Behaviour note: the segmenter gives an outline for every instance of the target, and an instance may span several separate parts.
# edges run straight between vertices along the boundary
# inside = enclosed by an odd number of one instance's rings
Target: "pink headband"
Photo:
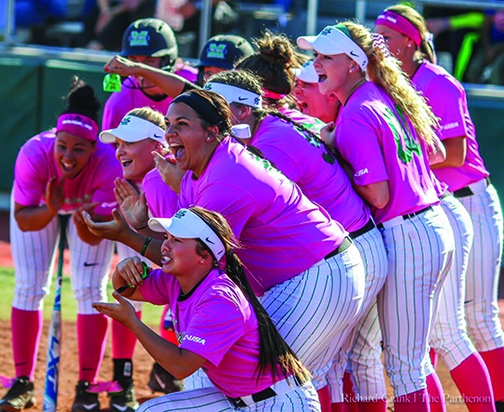
[[[99,129],[97,123],[92,119],[88,117],[83,115],[67,113],[60,115],[58,119],[56,132],[64,131],[73,134],[91,141],[96,141],[98,137],[98,133]]]
[[[385,11],[377,17],[376,25],[382,25],[390,28],[396,31],[405,35],[413,40],[418,48],[422,41],[421,34],[414,26],[410,21],[402,16],[391,11]]]
[[[279,100],[283,99],[286,95],[273,92],[263,88],[263,97],[269,98],[272,99]]]

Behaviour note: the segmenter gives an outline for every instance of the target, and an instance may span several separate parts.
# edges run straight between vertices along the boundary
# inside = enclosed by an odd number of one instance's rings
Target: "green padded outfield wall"
[[[0,192],[10,192],[12,186],[14,165],[17,154],[24,142],[36,134],[55,126],[59,115],[66,107],[65,102],[62,98],[68,94],[70,88],[72,76],[77,75],[93,87],[103,106],[110,93],[104,92],[102,84],[104,75],[102,63],[85,63],[53,59],[23,58],[0,57],[0,154]]]
[[[20,58],[6,58],[0,57],[0,166],[0,192],[10,192],[13,180],[13,169],[16,156],[19,149],[26,140],[38,132],[40,125],[41,74],[41,66],[39,61]]]
[[[43,130],[50,128],[55,126],[59,114],[65,109],[66,105],[62,97],[68,94],[71,83],[72,76],[76,75],[94,88],[96,94],[102,105],[102,112],[104,103],[110,94],[103,91],[103,80],[105,73],[103,70],[103,64],[92,64],[50,59],[45,62],[41,75],[41,105],[40,109],[41,119],[41,126]]]

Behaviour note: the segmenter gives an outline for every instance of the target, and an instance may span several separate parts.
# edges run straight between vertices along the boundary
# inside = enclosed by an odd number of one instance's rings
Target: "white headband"
[[[160,143],[164,146],[168,146],[165,137],[165,130],[151,122],[133,115],[125,115],[121,122],[117,128],[104,131],[100,134],[100,140],[104,143],[114,143],[116,138],[130,143],[144,140],[148,138],[152,139]]]
[[[230,104],[234,102],[246,105],[260,109],[262,109],[262,97],[258,94],[238,87],[216,82],[210,82],[206,84],[203,89],[213,91],[219,94]]]
[[[224,254],[225,248],[222,242],[215,232],[198,216],[194,213],[187,209],[181,209],[171,218],[153,218],[149,219],[148,224],[151,229],[156,232],[167,232],[176,237],[184,239],[200,239],[211,251],[216,260],[219,261]]]
[[[358,64],[363,72],[365,72],[368,64],[368,59],[364,51],[353,40],[348,33],[348,29],[342,23],[335,26],[328,26],[324,29],[316,36],[306,36],[298,37],[297,43],[300,48],[306,50],[314,50],[321,54],[328,55],[345,54]]]

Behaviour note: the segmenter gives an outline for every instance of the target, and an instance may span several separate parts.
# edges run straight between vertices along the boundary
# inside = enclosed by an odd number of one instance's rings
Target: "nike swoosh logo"
[[[86,262],[84,263],[84,267],[89,267],[96,266],[100,264],[99,262],[94,263],[90,263]]]
[[[249,98],[243,97],[238,97],[239,101],[243,101],[248,99]]]
[[[207,236],[206,240],[208,243],[215,244],[214,242],[210,241],[210,240]]]
[[[160,136],[156,134],[154,134],[154,137],[157,138],[162,138],[165,136]]]
[[[114,405],[114,408],[124,412],[125,411],[129,408],[128,407],[127,405],[116,405],[118,404]]]
[[[357,54],[352,51],[350,51],[350,55],[354,56],[355,57],[359,57],[358,54]]]
[[[83,407],[87,410],[91,410],[95,408],[98,404],[99,403],[95,403],[91,404],[83,404]]]

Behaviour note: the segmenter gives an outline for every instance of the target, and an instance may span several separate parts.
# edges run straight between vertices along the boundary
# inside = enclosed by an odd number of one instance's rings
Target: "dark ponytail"
[[[256,315],[259,329],[260,345],[259,362],[257,371],[257,380],[270,367],[273,378],[278,376],[278,367],[285,378],[294,375],[299,382],[303,383],[310,379],[311,375],[301,363],[295,354],[279,333],[273,322],[256,296],[245,274],[243,265],[233,248],[239,247],[228,223],[220,214],[198,207],[193,207],[189,209],[203,220],[219,237],[226,247],[225,260],[226,264],[224,271],[228,276],[240,289],[252,306]],[[199,246],[208,251],[206,246],[200,241]]]
[[[92,119],[98,124],[99,120],[99,115],[98,115],[101,105],[100,101],[96,97],[94,90],[91,86],[87,85],[75,75],[72,79],[72,85],[69,94],[64,98],[67,102],[67,107],[62,114],[78,114],[86,116]]]

